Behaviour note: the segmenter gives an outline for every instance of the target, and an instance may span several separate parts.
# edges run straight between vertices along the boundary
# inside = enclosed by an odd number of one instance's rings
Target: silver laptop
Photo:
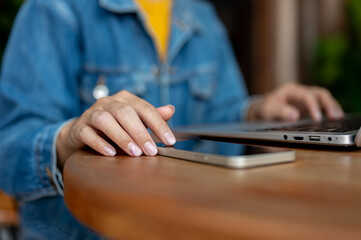
[[[177,137],[184,138],[194,137],[209,138],[218,138],[241,139],[254,140],[271,141],[322,145],[341,146],[349,147],[350,146],[355,146],[355,138],[361,126],[361,115],[348,115],[342,120],[331,120],[325,119],[320,122],[316,122],[309,119],[302,120],[290,123],[282,122],[242,122],[227,124],[211,124],[190,126],[174,128],[173,130]]]

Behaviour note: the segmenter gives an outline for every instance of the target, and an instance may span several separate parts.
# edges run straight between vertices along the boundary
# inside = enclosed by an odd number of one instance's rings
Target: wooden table
[[[1,191],[0,192],[0,227],[16,227],[18,224],[18,216],[17,207],[15,201],[10,197]]]
[[[137,157],[117,156],[112,158],[99,156],[90,151],[81,151],[73,155],[68,161],[64,169],[65,200],[72,213],[82,222],[99,233],[114,239],[278,239],[361,239],[361,151],[329,151],[296,149],[297,160],[293,163],[243,170],[232,170],[159,156],[153,157]]]

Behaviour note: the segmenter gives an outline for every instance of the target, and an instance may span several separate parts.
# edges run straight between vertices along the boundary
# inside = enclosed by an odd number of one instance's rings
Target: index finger
[[[147,102],[143,100],[142,99],[143,102],[136,104],[135,109],[137,112],[139,116],[144,123],[164,144],[169,145],[173,145],[177,142],[174,136],[167,123],[163,119],[158,112],[152,105]]]
[[[321,105],[322,109],[324,109],[326,113],[327,116],[332,119],[339,119],[344,117],[344,113],[341,107],[328,90],[323,88],[317,87],[313,87],[313,89],[312,90],[318,99]]]
[[[126,100],[128,104],[132,105],[134,109],[137,113],[140,118],[147,127],[166,145],[174,145],[176,142],[174,135],[166,122],[160,115],[156,109],[156,108],[146,101],[134,95],[130,95],[127,100]]]
[[[293,90],[294,91],[289,91],[288,94],[288,99],[293,101],[295,100],[305,106],[307,110],[313,119],[317,121],[321,121],[322,120],[322,116],[320,106],[318,101],[315,95],[308,89],[300,86]]]

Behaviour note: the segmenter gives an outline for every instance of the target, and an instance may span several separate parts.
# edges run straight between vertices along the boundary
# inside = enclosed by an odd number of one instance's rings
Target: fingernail
[[[144,146],[147,152],[147,155],[151,156],[155,156],[157,154],[157,150],[155,146],[151,143],[149,141],[147,142],[146,142]]]
[[[175,112],[175,107],[172,105],[171,104],[167,105],[167,106],[173,109],[173,112]]]
[[[341,117],[340,113],[336,110],[335,109],[332,113],[332,118],[336,118],[336,119]]]
[[[316,118],[317,121],[321,121],[322,119],[322,114],[320,112],[316,112],[315,114]]]
[[[176,142],[176,140],[173,134],[169,132],[167,132],[164,134],[164,138],[166,142],[166,144],[170,146],[175,144]]]
[[[107,146],[105,147],[104,148],[104,152],[105,152],[107,156],[115,156],[116,152],[114,149]]]
[[[292,120],[297,120],[298,116],[298,113],[294,111],[290,111],[289,115],[289,119]]]
[[[133,156],[137,157],[141,155],[142,154],[142,150],[135,144],[132,142],[131,141],[128,145],[128,148],[132,155]]]
[[[345,115],[344,111],[340,110],[339,109],[339,114],[341,117],[345,117]]]
[[[344,117],[344,114],[342,110],[336,109],[335,111],[334,109],[334,114],[337,118],[341,118]]]

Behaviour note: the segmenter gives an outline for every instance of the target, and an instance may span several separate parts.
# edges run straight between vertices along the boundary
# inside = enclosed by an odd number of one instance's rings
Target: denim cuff
[[[60,131],[65,124],[72,120],[71,118],[70,120],[45,127],[40,133],[36,136],[34,145],[35,155],[35,161],[37,169],[38,174],[42,184],[41,191],[37,191],[37,194],[31,196],[27,196],[27,200],[37,199],[41,197],[48,196],[63,195],[63,187],[62,174],[57,166],[56,140]]]
[[[70,122],[75,118],[71,118],[73,119],[70,119],[60,125],[54,135],[53,140],[52,151],[52,155],[51,160],[52,158],[52,165],[51,163],[52,169],[51,171],[52,175],[52,180],[56,189],[59,194],[63,196],[63,177],[62,173],[57,166],[57,154],[56,150],[57,138],[60,132],[60,131],[63,127],[64,126]]]

